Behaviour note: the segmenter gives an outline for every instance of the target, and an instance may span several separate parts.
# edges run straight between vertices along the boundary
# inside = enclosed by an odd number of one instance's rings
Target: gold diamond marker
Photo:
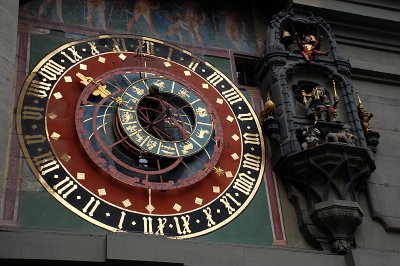
[[[233,136],[232,134],[232,140],[233,138],[236,142],[239,138],[235,133]]]
[[[145,207],[148,211],[150,214],[155,210],[155,207],[152,205],[150,204]]]
[[[123,201],[122,202],[124,206],[124,207],[128,207],[132,205],[129,199],[127,199]]]
[[[230,123],[231,122],[235,119],[229,115],[226,117],[226,121],[227,119]]]
[[[59,92],[57,92],[53,94],[54,98],[57,99],[57,100],[62,98],[63,97],[61,93]]]
[[[84,64],[80,64],[80,69],[83,70],[87,70],[87,65]]]
[[[178,212],[181,210],[181,206],[179,204],[175,203],[173,207],[174,210]]]
[[[219,104],[223,104],[223,100],[221,98],[217,98],[216,102]]]
[[[125,55],[121,53],[118,57],[123,61],[126,59],[126,55]]]
[[[65,76],[64,78],[65,82],[69,83],[72,82],[72,77],[70,76]]]
[[[195,204],[200,205],[202,205],[203,201],[203,199],[201,198],[196,197],[195,202]]]
[[[204,83],[202,85],[203,90],[204,89],[208,89],[209,88],[208,84]]]
[[[53,119],[57,118],[57,115],[53,112],[52,112],[48,114],[48,117],[53,120]]]
[[[226,171],[225,174],[226,177],[229,178],[233,177],[233,175],[231,171]]]
[[[106,58],[100,56],[98,59],[99,62],[104,63],[105,63],[106,59]]]
[[[184,72],[185,76],[191,76],[191,75],[190,71],[186,70]]]
[[[164,62],[164,64],[166,67],[170,67],[171,65],[172,64],[168,62]]]
[[[61,135],[56,132],[53,132],[50,137],[55,140],[58,140],[59,139]]]
[[[77,173],[77,179],[80,180],[85,180],[85,173]]]
[[[235,160],[239,159],[239,156],[235,153],[234,153],[230,156]]]
[[[217,186],[213,186],[213,193],[220,193],[220,187]]]
[[[103,187],[102,189],[98,189],[98,192],[99,196],[105,196],[106,195],[106,191]]]
[[[71,159],[71,155],[70,157],[69,155],[64,153],[61,157],[61,159],[65,161],[66,162],[67,162]]]

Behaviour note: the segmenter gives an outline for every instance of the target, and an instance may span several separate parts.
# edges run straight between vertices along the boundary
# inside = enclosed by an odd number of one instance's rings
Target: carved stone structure
[[[333,253],[346,254],[354,244],[353,232],[362,221],[363,213],[358,203],[358,194],[363,188],[366,180],[375,169],[372,150],[367,146],[366,137],[360,120],[354,95],[354,90],[350,76],[351,64],[339,54],[334,36],[328,24],[322,19],[307,11],[293,9],[288,11],[282,11],[275,15],[270,22],[265,53],[256,70],[256,74],[263,90],[263,96],[270,95],[275,104],[274,119],[264,119],[264,128],[271,144],[271,162],[274,170],[287,186],[288,196],[295,207],[299,229],[307,241],[317,249],[331,249]],[[313,35],[320,41],[312,48],[330,53],[313,53],[313,56],[305,58],[303,50],[294,43],[294,34]],[[319,114],[314,110],[307,115],[307,100],[313,98],[319,100],[316,88],[323,88],[324,104]],[[322,116],[322,112],[328,113],[323,108],[332,108],[329,112],[330,117]]]

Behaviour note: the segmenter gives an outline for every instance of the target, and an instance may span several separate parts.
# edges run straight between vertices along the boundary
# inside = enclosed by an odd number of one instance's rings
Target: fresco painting
[[[37,19],[46,23],[57,23],[63,25],[74,26],[74,25],[86,27],[90,30],[110,30],[122,33],[129,33],[148,36],[183,44],[189,44],[199,46],[218,47],[251,53],[255,53],[257,49],[257,40],[251,7],[251,3],[230,3],[230,9],[226,8],[221,1],[213,2],[209,1],[157,0],[71,0],[67,1],[57,0],[38,0],[22,5],[22,16]]]

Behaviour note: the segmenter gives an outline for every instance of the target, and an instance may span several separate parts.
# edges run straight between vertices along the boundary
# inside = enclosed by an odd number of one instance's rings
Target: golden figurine
[[[272,100],[269,94],[269,92],[266,100],[267,101],[265,101],[263,110],[260,113],[260,117],[262,121],[264,118],[273,117],[273,115],[275,108],[275,104]]]
[[[369,123],[370,120],[373,116],[373,114],[366,111],[364,106],[360,98],[359,93],[360,92],[356,91],[358,98],[358,106],[357,104],[358,115],[360,119],[362,127],[365,133],[371,132],[372,131]]]

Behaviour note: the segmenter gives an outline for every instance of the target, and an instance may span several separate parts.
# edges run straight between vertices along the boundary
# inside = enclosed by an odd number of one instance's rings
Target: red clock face
[[[22,148],[30,166],[40,181],[53,196],[68,208],[90,222],[113,231],[133,231],[182,238],[194,237],[213,231],[229,222],[242,212],[252,199],[260,183],[264,167],[264,149],[261,131],[254,112],[244,96],[223,74],[209,64],[187,51],[155,39],[131,36],[101,36],[64,45],[50,54],[39,63],[28,78],[20,96],[18,118],[18,131]]]

